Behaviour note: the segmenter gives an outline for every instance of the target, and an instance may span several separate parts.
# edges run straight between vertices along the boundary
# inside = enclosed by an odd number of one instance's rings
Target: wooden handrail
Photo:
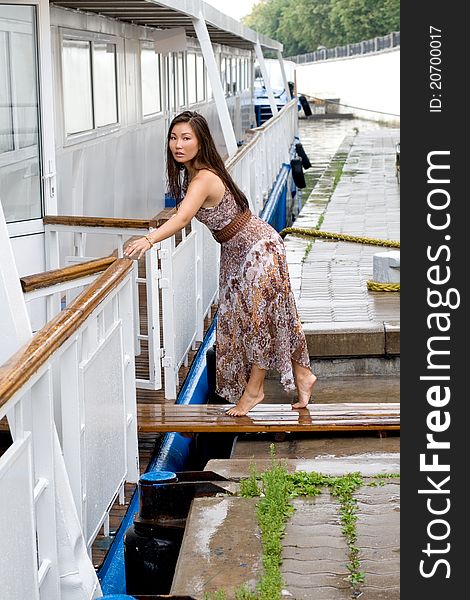
[[[85,227],[101,227],[110,228],[133,229],[147,229],[157,227],[161,225],[158,216],[153,219],[129,219],[86,216],[60,215],[47,215],[42,218],[45,225],[59,225]]]
[[[91,313],[123,279],[133,267],[133,262],[129,259],[116,259],[103,273],[66,308],[50,321],[24,346],[9,359],[0,369],[0,407],[4,405],[41,367],[58,348],[77,331]]]
[[[109,267],[116,259],[115,255],[81,263],[63,268],[55,269],[27,276],[21,277],[20,282],[24,293],[50,286],[67,281],[71,281],[103,271]]]

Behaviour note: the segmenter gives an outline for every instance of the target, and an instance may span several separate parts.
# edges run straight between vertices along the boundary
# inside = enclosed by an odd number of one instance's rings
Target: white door
[[[42,218],[45,212],[54,212],[54,145],[53,141],[50,74],[51,70],[50,47],[49,2],[38,0],[8,2],[0,0],[0,199],[6,219],[19,274],[23,275],[44,270],[44,236]],[[47,138],[43,135],[43,131],[48,131]]]

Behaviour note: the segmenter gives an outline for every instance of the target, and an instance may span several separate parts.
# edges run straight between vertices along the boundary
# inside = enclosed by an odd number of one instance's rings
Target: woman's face
[[[178,123],[173,128],[170,135],[169,147],[175,160],[179,163],[184,164],[193,160],[197,155],[199,151],[199,142],[191,126],[187,123]]]

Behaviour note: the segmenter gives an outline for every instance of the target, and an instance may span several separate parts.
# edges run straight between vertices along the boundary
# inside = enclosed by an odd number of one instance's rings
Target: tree
[[[331,0],[331,8],[330,19],[331,27],[336,33],[336,44],[342,44],[353,43],[383,35],[399,30],[399,0]]]
[[[243,20],[244,24],[266,35],[283,43],[285,56],[315,51],[320,45],[330,47],[351,43],[387,34],[400,28],[400,9],[399,0],[261,0]]]

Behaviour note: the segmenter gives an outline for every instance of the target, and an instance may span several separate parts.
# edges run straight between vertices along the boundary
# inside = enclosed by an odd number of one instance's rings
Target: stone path
[[[339,356],[391,356],[399,354],[399,293],[368,292],[366,282],[372,278],[374,253],[384,251],[384,247],[345,242],[335,242],[316,239],[308,252],[309,240],[289,235],[285,238],[291,281],[312,357]],[[325,231],[399,241],[399,186],[395,176],[395,143],[399,138],[399,129],[384,129],[361,133],[352,138],[347,138],[340,149],[340,154],[350,149],[338,184],[325,208],[325,194],[331,183],[331,171],[325,174],[326,181],[320,180],[295,222],[295,226],[307,228],[315,227],[321,214],[325,217],[320,229]]]
[[[357,546],[359,550],[360,569],[365,575],[365,581],[354,590],[348,580],[349,551],[340,521],[339,501],[326,490],[314,498],[297,498],[292,501],[296,510],[287,523],[285,535],[282,541],[282,561],[281,570],[284,581],[284,597],[296,600],[348,600],[358,597],[371,600],[399,600],[399,505],[400,482],[395,478],[386,480],[384,485],[368,485],[378,480],[371,475],[399,473],[399,454],[391,452],[315,459],[289,459],[285,462],[288,471],[317,471],[331,476],[360,471],[364,478],[364,484],[353,494],[357,501]],[[183,595],[188,594],[202,600],[205,593],[224,589],[229,600],[234,598],[236,588],[245,582],[253,590],[262,573],[260,533],[256,523],[255,512],[256,500],[236,497],[198,498],[194,500],[185,533],[171,592]],[[260,472],[270,467],[271,459],[252,459],[210,460],[205,468],[220,474],[236,484],[241,478],[248,477],[253,463]]]

